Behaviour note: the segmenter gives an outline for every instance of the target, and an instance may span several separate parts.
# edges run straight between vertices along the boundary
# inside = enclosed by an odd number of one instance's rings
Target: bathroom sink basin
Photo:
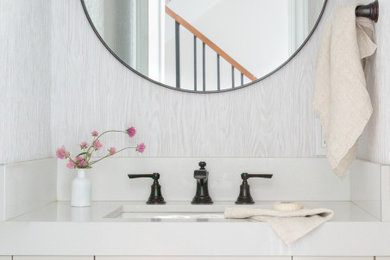
[[[138,221],[154,221],[158,222],[163,221],[193,221],[198,222],[224,220],[224,213],[225,205],[185,205],[187,204],[179,205],[168,205],[123,205],[107,215],[105,218],[112,219]]]
[[[213,213],[215,214],[207,213],[200,213],[180,212],[176,212],[164,213],[166,212],[158,213],[150,213],[140,212],[136,213],[130,212],[122,212],[119,217],[119,218],[128,219],[139,219],[162,220],[196,220],[219,219],[223,219],[224,217],[223,213]]]

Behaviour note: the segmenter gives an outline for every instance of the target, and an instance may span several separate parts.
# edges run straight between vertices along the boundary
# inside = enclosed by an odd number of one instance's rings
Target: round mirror
[[[317,26],[328,0],[81,0],[84,10],[93,29],[106,48],[123,64],[138,74],[165,87],[186,91],[202,93],[219,92],[242,88],[267,77],[282,67],[301,49]]]

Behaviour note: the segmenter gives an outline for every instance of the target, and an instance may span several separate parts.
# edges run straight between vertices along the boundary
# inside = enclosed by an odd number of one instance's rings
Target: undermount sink
[[[119,217],[119,218],[130,219],[142,219],[163,220],[195,220],[200,219],[198,220],[215,219],[223,219],[224,217],[223,213],[217,213],[213,214],[207,213],[195,213],[185,212],[157,213],[149,213],[141,212],[137,213],[127,212],[122,212]]]
[[[198,221],[202,222],[207,221],[213,221],[224,220],[224,208],[231,205],[206,205],[176,204],[167,204],[165,205],[123,205],[107,215],[105,218],[112,219],[119,219],[137,221],[185,221]]]

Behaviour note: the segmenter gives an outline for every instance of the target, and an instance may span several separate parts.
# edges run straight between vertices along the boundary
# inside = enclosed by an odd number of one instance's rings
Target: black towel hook
[[[379,5],[378,0],[377,0],[372,3],[365,5],[356,6],[355,13],[357,17],[365,17],[370,19],[375,22],[379,21],[378,20],[379,14]]]

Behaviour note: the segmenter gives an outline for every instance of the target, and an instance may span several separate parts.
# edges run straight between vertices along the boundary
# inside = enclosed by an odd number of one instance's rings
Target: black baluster
[[[236,87],[235,86],[234,71],[234,67],[232,64],[231,68],[232,74],[232,88]]]
[[[243,73],[241,73],[241,86],[243,86]]]
[[[203,91],[206,91],[206,80],[205,76],[206,78],[205,63],[205,44],[203,41],[202,48],[203,64]]]
[[[220,91],[220,56],[221,55],[217,54],[217,90]]]
[[[176,20],[175,25],[175,45],[176,63],[176,88],[180,88],[180,25]]]
[[[197,48],[196,44],[197,42],[197,38],[194,34],[194,91],[197,91]]]

